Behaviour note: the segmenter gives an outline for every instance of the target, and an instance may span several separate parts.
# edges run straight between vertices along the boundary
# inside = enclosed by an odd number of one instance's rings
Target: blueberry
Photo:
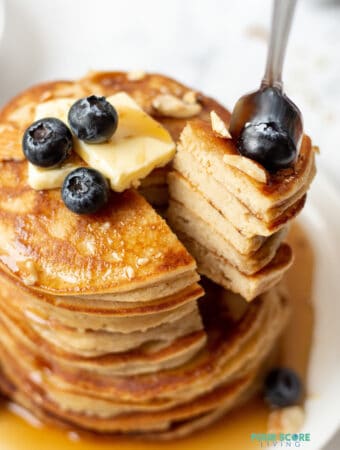
[[[268,170],[274,172],[280,169],[290,167],[294,162],[297,155],[297,150],[295,145],[288,132],[275,122],[260,122],[258,123],[249,123],[245,125],[237,142],[238,149],[241,154],[258,162]]]
[[[81,99],[75,102],[70,109],[68,116],[68,121],[73,132],[79,139],[91,144],[92,143],[100,143],[108,141],[117,129],[118,123],[118,114],[114,107],[103,97],[92,95],[88,97]]]
[[[107,203],[109,196],[109,186],[107,181],[101,173],[91,168],[83,167],[71,172],[65,179],[62,188],[62,198],[66,206],[75,213],[80,214],[88,214],[95,213]]]
[[[22,143],[24,155],[33,164],[42,167],[51,167],[60,164],[69,157],[72,149],[72,135],[70,130],[63,122],[56,118],[45,118],[35,122],[27,128],[24,134]]]
[[[295,405],[301,398],[303,389],[302,387],[302,383],[299,377],[293,370],[286,368],[274,368],[267,376],[265,382],[265,398],[268,404],[273,407],[283,407]]]

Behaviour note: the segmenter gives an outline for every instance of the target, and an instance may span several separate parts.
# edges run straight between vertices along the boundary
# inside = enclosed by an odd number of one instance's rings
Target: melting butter
[[[64,180],[68,174],[82,165],[74,163],[66,163],[61,166],[50,169],[42,168],[35,166],[29,163],[28,174],[28,182],[31,187],[36,190],[52,189],[59,188],[62,186]]]
[[[119,117],[118,128],[108,143],[96,144],[87,144],[74,137],[74,150],[87,165],[99,171],[109,180],[111,187],[114,191],[121,192],[131,187],[136,187],[142,179],[146,177],[154,168],[165,166],[175,155],[175,145],[168,131],[159,123],[143,111],[132,98],[125,93],[121,92],[106,98],[117,110]],[[64,179],[71,171],[82,165],[76,162],[69,161],[59,167],[48,169],[40,168],[29,163],[28,176],[29,185],[34,189],[51,189],[61,187]],[[35,120],[47,117],[56,117],[67,124],[67,118],[68,112],[75,99],[61,98],[39,104],[36,108]]]

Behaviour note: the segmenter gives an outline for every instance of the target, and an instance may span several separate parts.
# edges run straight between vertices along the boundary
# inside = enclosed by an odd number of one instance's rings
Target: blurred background
[[[230,108],[241,94],[258,87],[264,68],[266,47],[271,10],[271,0],[142,0],[7,0],[5,7],[4,33],[1,44],[0,103],[4,102],[17,92],[32,84],[48,79],[81,77],[90,69],[137,69],[164,72],[217,98]],[[320,165],[327,167],[340,186],[340,151],[337,147],[340,125],[340,2],[333,0],[300,0],[289,44],[284,76],[286,91],[302,110],[304,115],[306,132],[312,135],[314,142],[321,147]]]
[[[72,0],[8,0],[0,10],[0,28],[3,32],[0,48],[0,105],[19,91],[39,81],[82,77],[88,70],[139,70],[163,72],[216,98],[231,109],[241,95],[258,87],[264,68],[272,2],[268,0]],[[340,2],[333,0],[300,0],[289,44],[284,74],[286,92],[302,110],[305,123],[305,131],[312,136],[315,144],[320,146],[319,167],[328,173],[340,189],[340,147],[338,143],[340,131]],[[340,435],[326,449],[333,450],[340,448]]]

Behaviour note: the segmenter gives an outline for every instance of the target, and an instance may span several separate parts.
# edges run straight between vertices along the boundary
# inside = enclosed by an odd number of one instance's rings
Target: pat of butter
[[[122,92],[106,98],[117,110],[119,117],[118,128],[108,143],[96,144],[87,144],[74,137],[74,151],[85,161],[87,165],[101,172],[110,182],[111,187],[114,191],[121,192],[131,187],[135,187],[155,168],[165,166],[175,155],[175,145],[168,131],[159,123],[144,112],[130,96]],[[29,185],[35,189],[50,189],[60,187],[68,173],[81,165],[76,162],[69,161],[60,167],[48,169],[36,167],[29,163],[28,178]],[[35,120],[47,117],[56,117],[67,124],[67,118],[68,112],[75,100],[63,98],[49,101],[39,104],[36,108]]]
[[[71,163],[66,163],[59,167],[48,169],[35,166],[29,163],[28,174],[28,182],[31,187],[36,190],[40,190],[60,188],[62,185],[64,180],[68,174],[77,168],[81,166],[81,164],[77,164],[69,162]]]

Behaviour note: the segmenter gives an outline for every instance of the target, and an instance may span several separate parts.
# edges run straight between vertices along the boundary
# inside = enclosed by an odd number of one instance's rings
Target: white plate
[[[339,263],[340,247],[340,202],[338,193],[323,173],[319,173],[314,182],[305,208],[300,219],[313,243],[315,254],[314,299],[316,320],[314,341],[309,374],[309,399],[307,403],[307,419],[303,432],[311,432],[311,448],[316,450],[322,448],[340,427],[340,323],[340,299],[338,298],[340,277]]]

